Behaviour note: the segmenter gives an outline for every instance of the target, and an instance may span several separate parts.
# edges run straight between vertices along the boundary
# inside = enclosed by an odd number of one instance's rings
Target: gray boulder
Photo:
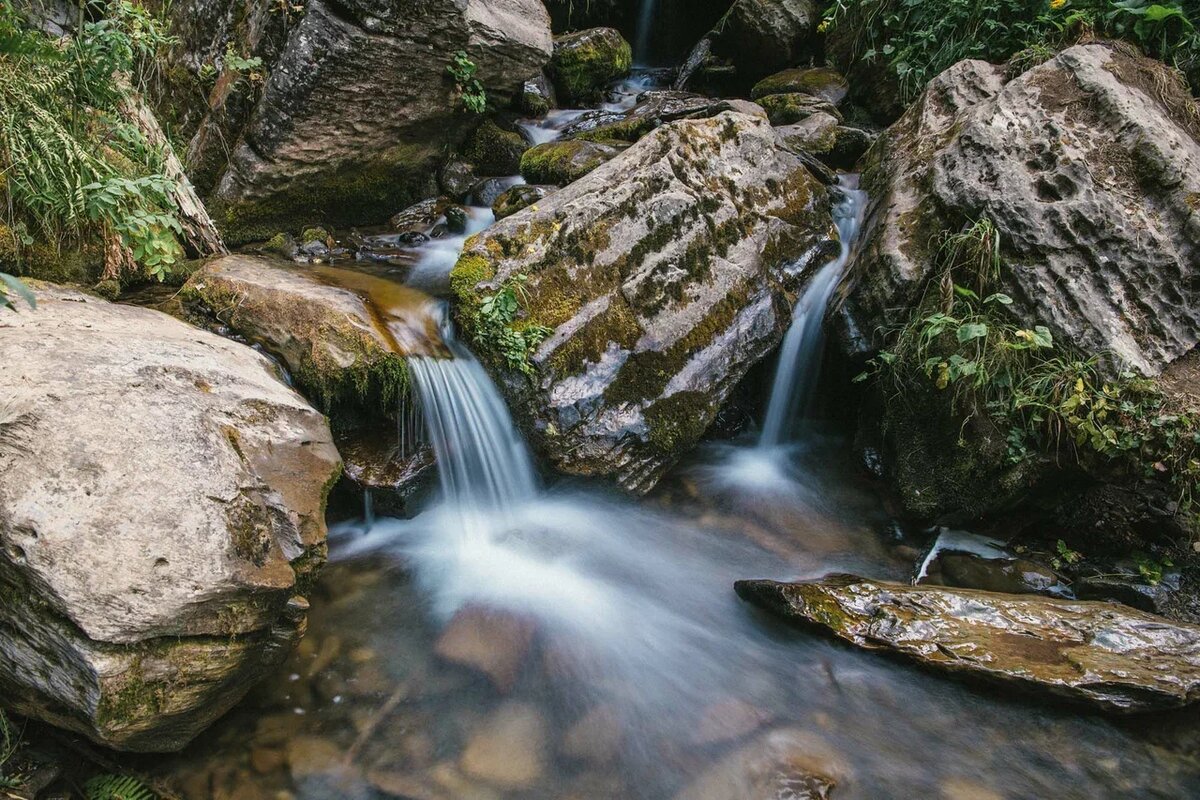
[[[324,500],[341,467],[324,417],[281,381],[271,361],[247,347],[187,325],[159,312],[109,303],[74,291],[47,286],[38,289],[38,310],[0,318],[0,550],[0,690],[12,710],[85,735],[99,744],[128,751],[177,751],[280,664],[304,631],[307,594],[326,555]]]
[[[837,575],[812,582],[788,584],[771,581],[738,581],[735,588],[741,598],[807,626],[815,626],[857,646],[902,655],[932,669],[1063,697],[1108,711],[1129,712],[1183,707],[1200,699],[1200,626],[1169,622],[1160,617],[1111,603],[1060,600],[1027,594],[1009,595],[973,590],[916,586]]]
[[[451,277],[466,334],[503,379],[503,387],[536,446],[563,472],[611,476],[633,491],[649,490],[668,466],[700,439],[745,371],[778,344],[790,318],[792,294],[809,264],[819,260],[829,227],[829,197],[824,189],[761,116],[726,112],[708,119],[677,121],[654,130],[629,149],[581,179],[470,239]],[[499,349],[497,342],[513,340],[480,314],[481,299],[516,277],[524,276],[521,317],[511,321],[510,331],[519,332],[542,326],[553,333],[528,355]]]
[[[731,61],[736,68],[739,80],[748,85],[776,72],[808,61],[813,57],[815,29],[820,20],[820,13],[813,0],[737,0],[709,35],[712,41],[711,50],[717,56]]]
[[[479,118],[463,108],[448,68],[456,51],[464,51],[477,67],[477,74],[492,108],[506,107],[521,92],[524,81],[541,69],[553,51],[548,14],[539,0],[437,0],[416,4],[394,0],[306,1],[302,15],[290,22],[281,46],[254,51],[257,15],[216,14],[217,0],[187,0],[173,10],[178,18],[216,18],[210,26],[188,21],[184,45],[187,66],[198,71],[214,40],[251,43],[249,55],[264,57],[265,80],[241,115],[233,114],[217,96],[210,98],[211,116],[223,115],[217,131],[202,123],[189,151],[189,164],[219,163],[211,180],[200,187],[211,189],[212,206],[231,243],[265,238],[297,219],[322,219],[334,225],[382,221],[384,210],[399,207],[428,195],[430,178],[446,149],[462,142]],[[218,89],[239,81],[236,75],[218,82]]]

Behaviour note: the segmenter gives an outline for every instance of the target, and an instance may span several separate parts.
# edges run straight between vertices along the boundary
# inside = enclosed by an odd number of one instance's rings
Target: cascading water
[[[777,447],[786,443],[794,419],[808,411],[818,382],[824,344],[823,323],[827,308],[847,266],[861,227],[867,195],[857,188],[857,176],[842,176],[839,182],[838,198],[833,211],[834,220],[839,236],[839,254],[821,268],[811,281],[794,309],[792,321],[785,338],[772,388],[770,402],[758,446],[766,448]]]
[[[651,36],[656,8],[658,0],[641,0],[641,4],[638,18],[634,49],[634,59],[637,64],[645,66],[649,63],[648,59],[650,47]]]

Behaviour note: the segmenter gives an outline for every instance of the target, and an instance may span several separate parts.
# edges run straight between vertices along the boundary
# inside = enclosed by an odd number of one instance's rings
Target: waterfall
[[[634,50],[634,57],[635,63],[644,66],[648,64],[650,41],[650,36],[657,4],[657,0],[641,0],[641,3],[636,32]]]
[[[447,324],[443,330],[444,340],[454,356],[450,359],[415,357],[409,359],[410,371],[425,419],[428,436],[435,452],[444,503],[466,511],[500,513],[533,497],[537,491],[537,480],[531,459],[501,396],[481,365],[465,346],[455,340],[452,331]]]
[[[793,420],[808,411],[818,382],[824,343],[823,322],[826,310],[844,272],[861,227],[867,194],[857,188],[857,176],[841,176],[838,188],[838,197],[833,213],[840,244],[838,255],[822,267],[806,288],[794,310],[791,324],[785,338],[773,384],[767,416],[758,446],[768,448],[785,444]]]

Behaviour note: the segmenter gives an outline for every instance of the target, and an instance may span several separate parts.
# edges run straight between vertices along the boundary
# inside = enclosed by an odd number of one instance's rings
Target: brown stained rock
[[[547,746],[547,726],[538,708],[525,703],[509,702],[495,710],[472,731],[459,762],[462,771],[472,777],[508,791],[526,790],[535,785],[546,768]]]
[[[1178,623],[1112,603],[1061,600],[1030,595],[1005,595],[974,590],[916,586],[838,575],[813,582],[788,584],[769,581],[740,581],[734,586],[741,598],[798,622],[813,625],[862,648],[897,653],[933,669],[1051,694],[1109,711],[1126,712],[1178,708],[1200,700],[1200,626]]]
[[[506,694],[512,689],[520,675],[532,645],[535,628],[532,622],[507,613],[479,607],[466,607],[455,615],[435,645],[435,653],[444,660],[476,670],[487,676],[501,693]]]
[[[304,596],[326,554],[325,497],[341,466],[325,418],[279,379],[271,362],[249,348],[148,309],[113,304],[66,288],[39,287],[37,310],[0,318],[0,395],[20,424],[0,426],[0,692],[12,710],[85,735],[111,748],[145,751],[175,751],[238,701],[252,685],[281,662],[304,631],[308,604]]]

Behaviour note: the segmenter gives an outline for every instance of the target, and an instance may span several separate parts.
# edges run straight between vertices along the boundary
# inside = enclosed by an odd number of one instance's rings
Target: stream
[[[757,798],[754,755],[770,732],[785,732],[794,747],[785,767],[832,778],[835,798],[1099,798],[1200,796],[1200,766],[1174,748],[1187,725],[1159,715],[1153,729],[953,681],[789,627],[738,601],[731,584],[741,578],[805,579],[842,571],[907,582],[933,534],[894,523],[838,422],[811,416],[823,352],[822,319],[852,254],[866,199],[849,177],[834,191],[842,252],[810,278],[784,345],[762,433],[702,448],[646,500],[637,501],[579,481],[543,481],[489,377],[445,321],[440,324],[454,359],[412,359],[412,375],[440,470],[412,519],[331,520],[331,561],[314,592],[308,635],[284,668],[181,756],[149,766],[205,796],[240,798],[572,799],[732,800]],[[489,208],[470,208],[468,231],[414,247],[409,283],[437,293],[467,237],[494,221]],[[585,111],[560,111],[524,126],[531,139],[549,141]],[[639,74],[616,90],[611,107],[629,106],[648,81]],[[778,798],[822,797],[816,789],[796,786]]]

